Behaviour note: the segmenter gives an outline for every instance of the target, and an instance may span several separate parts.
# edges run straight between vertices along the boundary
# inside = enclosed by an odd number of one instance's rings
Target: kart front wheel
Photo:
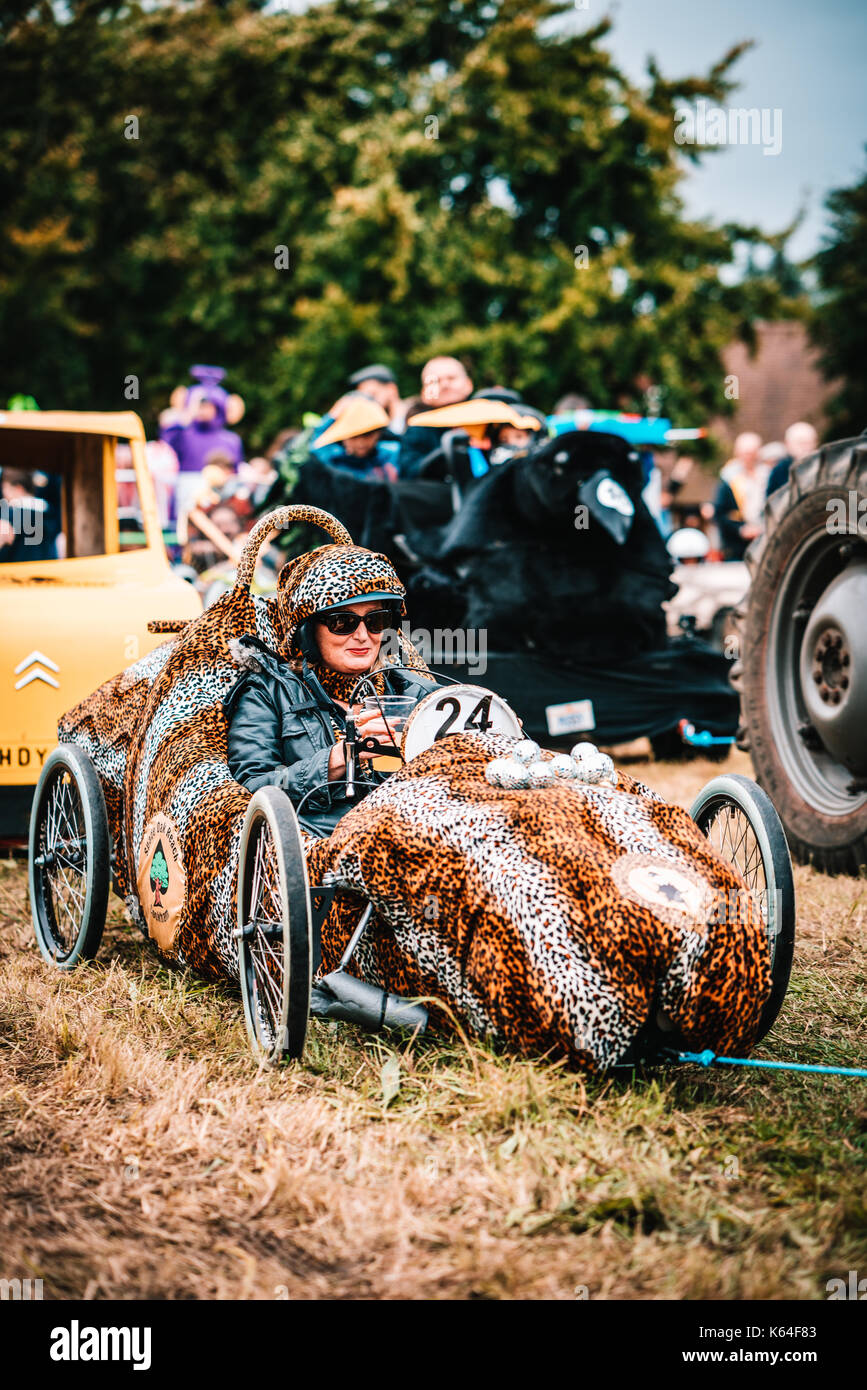
[[[767,1034],[778,1016],[787,991],[793,958],[795,931],[795,894],[791,860],[783,826],[771,800],[757,783],[739,774],[723,774],[707,783],[693,803],[689,813],[716,850],[738,870],[759,912],[767,934],[772,970],[772,989],[760,1019],[757,1042]]]
[[[283,791],[275,787],[265,787],[256,792],[249,803],[241,835],[237,905],[237,931],[240,981],[246,1025],[254,1057],[269,1064],[302,1056],[309,1020],[312,964],[311,908],[309,886],[300,830],[293,806]]]
[[[75,744],[62,744],[48,756],[34,794],[30,821],[28,878],[32,917],[38,947],[46,961],[60,970],[70,970],[83,960],[94,959],[101,941],[106,917],[110,880],[110,841],[104,796],[97,773],[89,756]]]

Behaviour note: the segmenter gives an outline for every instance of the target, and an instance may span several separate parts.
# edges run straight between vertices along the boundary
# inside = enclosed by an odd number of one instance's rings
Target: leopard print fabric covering
[[[278,640],[273,621],[274,602],[231,590],[173,640],[163,644],[63,716],[58,726],[60,741],[75,741],[92,757],[103,786],[114,847],[117,887],[141,927],[146,928],[136,883],[147,827],[157,812],[164,812],[178,829],[185,886],[184,906],[175,938],[164,954],[178,964],[189,964],[210,978],[237,977],[237,949],[232,935],[241,824],[251,794],[232,779],[226,762],[227,728],[221,704],[241,673],[227,651],[230,639],[252,632],[273,647]]]
[[[643,1023],[662,1008],[691,1047],[734,1052],[750,1048],[772,983],[765,931],[736,871],[716,853],[689,815],[620,772],[616,790],[569,781],[539,790],[507,791],[489,786],[483,773],[489,759],[510,751],[511,741],[494,734],[456,734],[419,755],[344,817],[330,837],[310,847],[308,863],[313,881],[330,869],[345,892],[339,894],[323,932],[323,972],[335,967],[358,918],[359,893],[375,904],[378,927],[365,935],[355,959],[363,977],[402,995],[439,997],[472,1032],[517,1052],[564,1057],[579,1069],[602,1070],[621,1057]],[[716,911],[719,903],[738,904],[740,912]],[[433,1008],[433,1018],[448,1027],[448,1015]]]
[[[750,1047],[771,984],[764,929],[753,915],[708,924],[706,895],[736,895],[744,886],[687,815],[620,773],[617,790],[568,784],[532,791],[499,791],[485,781],[484,765],[511,745],[498,734],[457,734],[421,754],[347,814],[327,841],[303,836],[312,883],[332,869],[340,889],[323,931],[323,970],[333,969],[358,917],[362,897],[375,903],[375,918],[352,965],[365,977],[404,995],[431,995],[444,1006],[432,1010],[434,1024],[450,1028],[452,1016],[473,1033],[520,1052],[564,1057],[575,1066],[597,1071],[619,1058],[653,1008],[664,1008],[691,1047],[733,1051]],[[231,639],[253,632],[272,649],[282,640],[274,602],[236,587],[181,632],[95,691],[59,721],[60,740],[77,742],[94,761],[105,795],[113,844],[116,886],[141,926],[157,934],[143,908],[142,877],[154,828],[168,825],[179,850],[169,880],[183,882],[176,928],[158,944],[165,958],[213,978],[238,979],[234,930],[240,833],[250,793],[231,779],[226,762],[227,727],[221,703],[241,673],[228,651]],[[422,670],[425,665],[407,642],[402,660]]]

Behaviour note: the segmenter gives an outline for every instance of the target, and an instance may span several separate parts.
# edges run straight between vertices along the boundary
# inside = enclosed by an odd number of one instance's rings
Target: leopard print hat
[[[400,617],[406,616],[404,587],[387,557],[358,546],[333,544],[320,547],[286,564],[279,574],[277,602],[282,654],[288,659],[296,657],[300,650],[296,639],[299,626],[314,613],[354,601],[388,597],[400,602]]]

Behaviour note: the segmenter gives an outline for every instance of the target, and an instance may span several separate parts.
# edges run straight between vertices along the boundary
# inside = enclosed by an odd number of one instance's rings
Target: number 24
[[[480,700],[467,717],[463,724],[463,729],[483,732],[492,727],[493,722],[489,717],[492,695],[486,695]],[[434,707],[438,711],[451,710],[435,735],[435,742],[449,733],[461,713],[461,705],[459,699],[452,696],[446,696]]]

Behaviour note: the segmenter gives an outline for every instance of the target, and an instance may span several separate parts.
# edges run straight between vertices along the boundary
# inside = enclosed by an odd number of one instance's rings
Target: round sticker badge
[[[706,931],[708,911],[711,895],[709,883],[691,868],[671,862],[655,854],[623,854],[612,866],[612,877],[617,888],[624,897],[650,909],[658,918],[676,926],[687,927],[704,935]]]
[[[169,950],[174,944],[184,903],[186,878],[183,862],[180,831],[174,820],[160,811],[148,823],[144,831],[138,864],[137,884],[139,900],[148,926],[149,933],[161,949]]]

